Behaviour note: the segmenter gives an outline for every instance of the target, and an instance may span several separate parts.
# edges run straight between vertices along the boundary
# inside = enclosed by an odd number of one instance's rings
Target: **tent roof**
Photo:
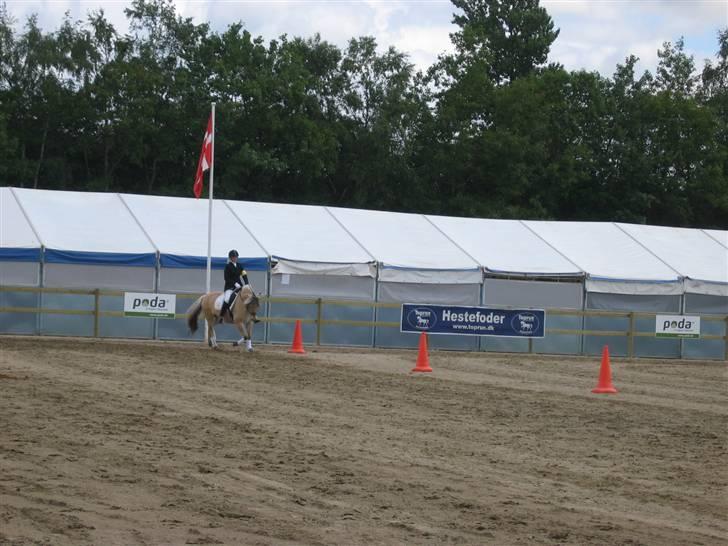
[[[386,271],[380,271],[380,279],[394,282],[477,283],[481,281],[479,266],[475,261],[449,239],[422,215],[390,212],[337,208],[331,207],[330,211],[344,226],[383,266]]]
[[[0,187],[0,249],[7,250],[3,255],[10,256],[9,249],[38,249],[42,246],[16,199],[11,189],[6,187]],[[34,252],[37,260],[38,253]]]
[[[334,263],[367,263],[373,261],[373,257],[363,249],[323,206],[315,206],[236,201],[226,201],[231,209],[253,234],[270,256],[296,261]]]
[[[606,281],[619,281],[657,283],[661,282],[678,283],[679,274],[651,253],[626,233],[611,223],[539,221],[523,221],[526,225],[581,269],[587,273],[591,279]],[[623,285],[620,290],[625,289]]]
[[[583,274],[581,270],[535,234],[518,220],[483,219],[439,216],[427,216],[433,223],[482,266],[491,272],[521,275],[558,275],[579,276]]]
[[[208,200],[199,200],[191,198],[122,194],[120,197],[159,250],[161,263],[165,267],[206,268],[208,237]],[[239,252],[239,260],[247,269],[267,269],[267,256],[265,252],[229,209],[222,200],[213,200],[213,237],[211,243],[211,253],[214,264],[218,267],[223,266],[227,261],[228,252],[233,248]]]
[[[45,249],[45,261],[51,263],[85,263],[153,266],[156,260],[156,250],[137,223],[116,194],[103,193],[19,189],[14,189],[15,195],[30,219]]]
[[[704,281],[728,283],[728,248],[724,248],[715,240],[700,230],[694,229],[627,224],[616,224],[682,276]]]
[[[712,238],[717,241],[725,247],[728,248],[728,231],[720,230],[704,229],[702,231]]]

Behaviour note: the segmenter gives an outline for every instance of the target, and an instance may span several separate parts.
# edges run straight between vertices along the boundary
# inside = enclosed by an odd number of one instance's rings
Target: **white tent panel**
[[[41,244],[24,214],[11,189],[3,186],[0,190],[0,248],[5,249],[39,249]]]
[[[628,294],[682,294],[682,286],[678,273],[652,254],[631,237],[611,223],[540,221],[524,221],[524,223],[577,266],[588,274],[587,291]]]
[[[481,283],[482,275],[478,264],[450,240],[422,215],[390,212],[337,208],[328,208],[331,212],[344,226],[384,267],[379,273],[380,281],[399,282],[456,284]]]
[[[724,230],[720,230],[704,229],[702,231],[728,249],[728,231]]]
[[[40,280],[40,267],[41,245],[25,215],[19,205],[11,189],[3,186],[0,190],[0,285],[13,286],[37,286]],[[1,300],[4,294],[0,294]]]
[[[693,293],[704,293],[728,296],[728,249],[700,230],[694,229],[627,224],[616,224],[686,279],[685,284],[686,291]]]
[[[246,227],[251,231],[270,256],[279,260],[274,273],[332,275],[375,276],[374,259],[361,245],[357,243],[324,207],[316,206],[265,203],[259,202],[226,201],[229,207]]]
[[[105,193],[14,189],[15,195],[30,219],[46,249],[45,262],[72,263],[92,263],[102,265],[120,264],[154,266],[156,250],[119,198],[117,194]]]
[[[438,216],[426,216],[439,229],[490,272],[520,275],[579,276],[583,274],[578,267],[569,261],[517,220],[482,219]]]
[[[190,198],[123,194],[121,197],[159,250],[162,267],[205,267],[208,250],[208,213],[209,201]],[[268,259],[266,253],[235,217],[222,200],[213,200],[211,254],[218,265],[227,261],[228,252],[235,248],[239,253],[241,262],[248,260],[259,265]]]

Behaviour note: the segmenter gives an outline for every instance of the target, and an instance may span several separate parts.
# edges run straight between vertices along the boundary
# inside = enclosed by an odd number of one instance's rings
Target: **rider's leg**
[[[228,301],[232,292],[231,290],[226,290],[224,294],[222,306],[220,313],[219,323],[224,323],[225,315],[229,308],[229,304]]]

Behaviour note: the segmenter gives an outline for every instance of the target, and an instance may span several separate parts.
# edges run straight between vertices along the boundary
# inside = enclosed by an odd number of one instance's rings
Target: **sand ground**
[[[216,353],[201,344],[0,336],[0,545],[322,544],[335,545],[416,544],[728,544],[728,369],[726,363],[612,359],[616,395],[593,395],[600,359],[590,358],[431,352],[432,374],[412,374],[415,351],[321,349],[303,356],[286,354],[285,348],[262,346],[250,355],[228,346]]]

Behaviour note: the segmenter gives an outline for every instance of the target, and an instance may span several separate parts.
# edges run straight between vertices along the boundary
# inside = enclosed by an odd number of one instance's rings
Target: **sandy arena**
[[[104,341],[0,336],[0,545],[197,545],[554,544],[728,545],[728,382],[726,363],[611,359],[617,395],[593,395],[600,359],[441,352],[430,352],[433,374],[410,374],[417,352],[323,349],[301,356],[287,355],[285,348],[264,346],[251,355],[228,346],[216,353],[199,344]]]

